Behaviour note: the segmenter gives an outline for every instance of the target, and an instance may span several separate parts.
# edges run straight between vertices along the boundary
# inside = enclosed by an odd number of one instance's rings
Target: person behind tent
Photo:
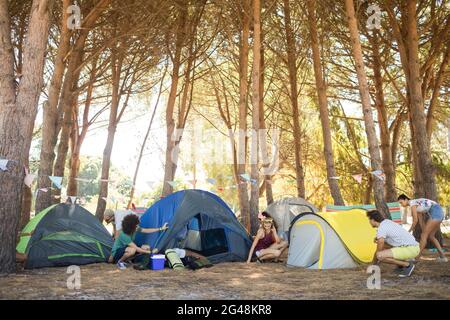
[[[367,216],[372,227],[377,228],[376,239],[377,249],[373,259],[373,263],[376,264],[379,262],[397,265],[397,271],[400,277],[409,277],[413,271],[415,267],[413,262],[407,260],[412,260],[418,256],[420,251],[419,244],[409,232],[400,225],[386,218],[377,210],[367,211]]]
[[[113,238],[116,239],[119,235],[119,234],[122,229],[122,222],[125,216],[132,214],[136,215],[138,217],[140,216],[131,210],[117,210],[107,209],[106,211],[105,209],[104,219],[107,224],[112,223],[113,227]]]
[[[413,219],[413,222],[409,231],[413,232],[418,222],[422,231],[420,239],[420,252],[419,257],[421,256],[423,251],[426,246],[428,240],[430,240],[435,246],[439,254],[437,261],[442,262],[447,262],[448,260],[445,255],[439,242],[435,236],[436,232],[440,230],[440,226],[444,219],[444,213],[442,207],[434,201],[425,198],[413,199],[408,198],[406,195],[402,194],[397,198],[402,207],[406,207],[410,206]],[[428,214],[429,218],[424,224],[424,214]]]
[[[282,242],[278,235],[272,218],[264,218],[261,223],[261,227],[258,231],[255,237],[248,256],[247,263],[250,263],[254,253],[255,254],[258,262],[261,262],[265,260],[273,259],[276,261],[280,257],[282,253],[287,247],[285,243],[286,242]]]
[[[123,220],[121,225],[122,229],[119,234],[114,243],[109,261],[117,264],[120,270],[126,269],[125,261],[133,257],[137,254],[151,254],[150,247],[146,245],[139,247],[134,243],[135,236],[137,232],[146,233],[151,233],[160,232],[168,229],[168,225],[166,222],[161,228],[142,228],[138,227],[140,222],[138,217],[134,214],[130,214],[125,216]]]

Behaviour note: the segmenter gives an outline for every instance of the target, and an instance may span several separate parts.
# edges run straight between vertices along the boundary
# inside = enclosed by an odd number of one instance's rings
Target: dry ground
[[[118,270],[115,265],[99,264],[81,267],[81,290],[69,290],[66,283],[69,276],[66,268],[52,268],[21,271],[13,275],[0,277],[0,299],[269,299],[441,299],[450,299],[450,263],[439,263],[434,260],[435,254],[427,253],[426,257],[417,264],[414,274],[409,278],[400,278],[392,272],[393,266],[382,266],[382,275],[381,290],[369,290],[366,286],[368,275],[363,267],[352,270],[330,270],[318,271],[287,267],[282,264],[269,263],[261,264],[227,263],[196,271],[175,271],[167,269],[163,271],[136,271],[131,268],[123,271]],[[450,243],[447,239],[447,249]]]

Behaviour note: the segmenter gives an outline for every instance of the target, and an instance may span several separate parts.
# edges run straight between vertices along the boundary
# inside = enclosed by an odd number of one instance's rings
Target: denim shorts
[[[432,220],[444,221],[444,214],[443,210],[441,206],[436,204],[437,205],[432,205],[430,209],[429,210],[429,215]]]

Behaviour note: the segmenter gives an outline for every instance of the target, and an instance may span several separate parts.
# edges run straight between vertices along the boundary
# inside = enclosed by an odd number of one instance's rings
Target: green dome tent
[[[85,209],[78,205],[64,204],[58,204],[45,209],[30,220],[23,230],[16,251],[27,256],[25,268],[30,269],[34,268],[64,266],[73,265],[81,265],[100,262],[106,262],[109,257],[113,243],[113,239],[107,230],[99,221],[95,216]]]

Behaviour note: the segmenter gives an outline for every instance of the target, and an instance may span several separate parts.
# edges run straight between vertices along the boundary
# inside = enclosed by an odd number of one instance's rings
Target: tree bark
[[[64,150],[69,138],[67,127],[60,139],[61,148],[58,147],[59,158],[55,164],[55,148],[58,142],[58,135],[63,125],[65,110],[72,108],[72,103],[71,96],[74,94],[72,88],[78,83],[79,75],[81,71],[80,65],[83,60],[84,49],[87,36],[101,14],[105,11],[111,0],[101,0],[94,6],[93,2],[90,3],[82,25],[82,29],[71,50],[70,49],[70,39],[71,33],[67,28],[67,13],[65,7],[69,1],[64,0],[63,6],[64,12],[64,16],[61,22],[61,39],[55,62],[55,70],[51,82],[49,93],[49,103],[46,111],[44,108],[44,116],[42,136],[42,143],[39,168],[38,189],[45,188],[50,190],[47,192],[38,192],[36,200],[36,212],[43,210],[52,204],[51,182],[47,177],[53,175],[64,175],[64,166],[67,154]],[[58,168],[58,174],[53,172],[55,166]],[[54,195],[58,195],[61,193],[57,191]]]
[[[415,153],[420,170],[423,182],[423,187],[424,197],[437,201],[437,191],[435,177],[435,171],[431,157],[431,152],[426,127],[426,118],[425,116],[420,77],[420,71],[419,50],[417,28],[416,14],[417,0],[409,0],[406,5],[406,9],[402,7],[406,16],[408,32],[406,40],[408,51],[409,70],[411,103],[410,109],[412,124],[415,136],[415,140],[417,149]]]
[[[239,86],[239,118],[238,151],[238,170],[237,168],[238,175],[236,179],[238,183],[238,196],[242,223],[248,232],[251,230],[250,221],[250,208],[247,184],[242,180],[241,175],[246,173],[247,153],[247,123],[248,91],[248,76],[249,50],[250,14],[251,0],[242,0],[243,7],[242,14],[242,28],[239,52],[239,75],[240,79]]]
[[[7,0],[0,0],[0,62],[1,66],[0,77],[0,157],[11,160],[8,164],[8,171],[0,171],[0,274],[14,272],[16,267],[15,262],[16,231],[22,207],[23,182],[24,176],[23,163],[23,155],[28,154],[31,143],[38,102],[43,83],[43,73],[49,27],[49,18],[53,4],[53,0],[33,0],[26,41],[24,47],[22,75],[17,92],[17,97],[14,87],[14,64],[13,51],[10,38],[11,32]]]
[[[369,150],[371,166],[372,171],[377,170],[382,170],[382,165],[375,128],[366,73],[364,69],[364,64],[356,16],[355,13],[353,0],[345,0],[346,11],[350,33],[353,56],[355,61],[356,70],[359,86],[359,90],[361,98],[362,104],[365,127]],[[375,177],[373,180],[373,188],[376,207],[379,211],[387,217],[390,217],[389,211],[384,198],[384,188],[382,180]]]
[[[252,127],[253,131],[252,135],[251,152],[251,177],[252,181],[251,186],[250,208],[251,230],[251,234],[256,234],[259,228],[259,222],[258,218],[259,210],[259,148],[260,110],[260,95],[261,73],[261,0],[253,0],[253,25],[254,29],[253,38],[253,59],[252,82]]]
[[[439,95],[443,80],[444,80],[444,74],[447,67],[449,63],[450,57],[450,44],[444,54],[443,60],[440,67],[433,87],[433,91],[428,110],[427,115],[426,127],[428,140],[431,141],[433,129],[434,121],[434,115],[435,109],[438,104]]]
[[[188,11],[188,4],[182,4],[178,17],[175,52],[173,60],[172,79],[170,91],[166,111],[166,149],[165,162],[164,177],[162,194],[163,198],[173,192],[173,187],[168,182],[174,180],[174,169],[175,161],[173,153],[175,149],[175,143],[174,138],[175,128],[174,111],[177,94],[181,61],[181,56],[182,50],[185,40],[186,22]]]
[[[379,45],[377,37],[380,36],[378,32],[371,36],[369,34],[369,40],[371,43],[373,58],[374,86],[375,84],[375,105],[377,109],[378,123],[380,132],[382,163],[383,170],[385,174],[385,200],[388,202],[393,202],[397,201],[397,194],[395,186],[395,169],[393,164],[390,135],[388,124],[388,119],[384,97],[383,82],[381,71],[381,65],[382,63],[380,58]]]
[[[81,148],[86,136],[91,123],[89,119],[89,114],[92,101],[94,88],[97,75],[97,59],[93,59],[92,68],[90,74],[89,82],[87,90],[86,99],[84,106],[81,129],[81,133],[78,123],[78,112],[73,112],[74,116],[74,122],[72,127],[71,142],[71,152],[69,177],[67,189],[67,196],[78,196],[78,183],[77,179],[80,167],[80,156]]]
[[[299,119],[298,94],[297,71],[297,52],[295,42],[294,33],[291,25],[289,0],[284,0],[285,20],[286,38],[288,61],[288,67],[290,87],[290,97],[292,106],[293,114],[294,149],[295,155],[295,167],[296,173],[297,193],[298,197],[305,198],[305,192],[304,171],[302,157],[302,150],[301,146],[302,142],[302,137]]]
[[[142,159],[145,149],[148,138],[150,134],[155,115],[158,108],[159,103],[162,92],[164,82],[166,73],[166,71],[165,70],[162,76],[160,85],[158,95],[152,115],[149,124],[143,141],[141,146],[140,153],[139,153],[134,174],[133,179],[132,187],[130,191],[130,198],[127,207],[129,210],[131,207],[133,202],[135,190],[135,187],[137,180]]]
[[[120,88],[120,81],[122,72],[123,60],[123,52],[119,52],[120,56],[117,56],[117,48],[113,48],[111,58],[112,80],[112,95],[108,129],[107,141],[103,153],[102,166],[99,196],[96,211],[96,216],[102,223],[104,219],[104,211],[105,211],[107,202],[104,198],[108,197],[109,174],[111,162],[111,158],[114,142],[118,121],[118,113],[121,95]],[[127,104],[128,96],[124,103]]]
[[[44,111],[42,130],[42,139],[38,175],[38,182],[37,186],[38,190],[42,188],[50,188],[51,183],[48,177],[52,175],[53,163],[55,156],[54,151],[57,139],[56,129],[58,120],[58,114],[57,109],[59,97],[61,90],[66,63],[65,59],[69,51],[71,33],[67,26],[68,15],[67,10],[70,4],[70,0],[64,0],[62,5],[63,15],[62,13],[60,40],[56,57],[53,75],[51,81],[48,96],[48,101],[44,105]],[[39,212],[48,207],[52,203],[50,190],[47,192],[38,192],[36,199],[35,210]]]
[[[307,4],[309,28],[311,39],[311,45],[313,56],[314,71],[316,84],[322,130],[324,147],[324,153],[326,165],[328,185],[335,205],[344,205],[344,201],[339,187],[338,180],[332,178],[337,176],[334,161],[333,148],[331,136],[331,130],[330,126],[327,96],[326,85],[322,72],[322,66],[318,41],[318,36],[316,20],[315,8],[313,0],[307,0]],[[285,8],[289,6],[289,0],[285,0]],[[287,9],[285,14],[286,20],[289,15]]]

